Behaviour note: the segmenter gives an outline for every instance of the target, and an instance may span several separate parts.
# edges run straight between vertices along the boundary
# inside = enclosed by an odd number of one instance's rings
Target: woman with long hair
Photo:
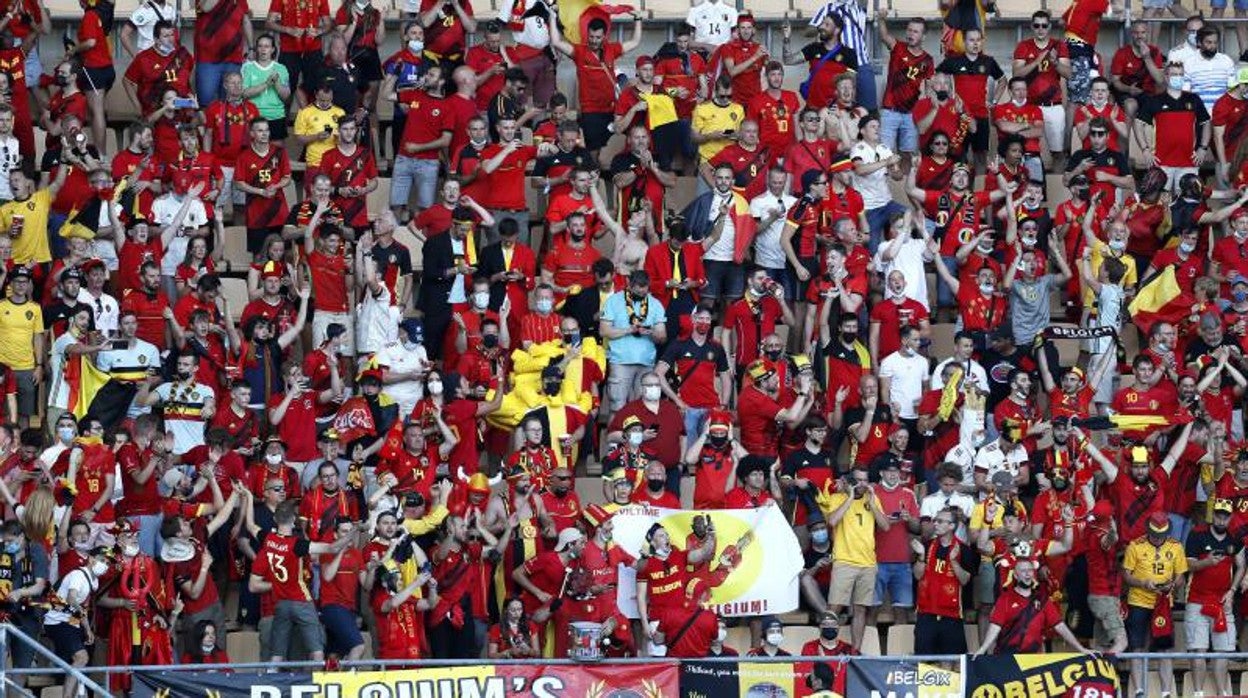
[[[522,600],[516,596],[505,601],[502,618],[499,623],[489,629],[487,657],[494,659],[507,659],[533,657],[541,657],[541,651],[538,629],[525,612]]]
[[[176,268],[175,279],[177,295],[179,299],[194,289],[200,277],[206,274],[215,273],[215,263],[208,250],[207,239],[200,237],[190,239],[183,261]]]
[[[225,649],[218,646],[218,629],[215,623],[209,619],[201,619],[195,625],[191,634],[192,640],[189,646],[184,649],[180,660],[182,664],[230,664],[230,659]]]

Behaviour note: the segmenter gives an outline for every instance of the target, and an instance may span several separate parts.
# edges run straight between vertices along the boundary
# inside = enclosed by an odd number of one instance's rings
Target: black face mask
[[[665,479],[647,479],[647,484],[651,491],[660,491],[665,487],[666,483]]]
[[[842,332],[841,335],[842,342],[845,344],[850,344],[854,343],[857,339],[858,335],[856,332]]]
[[[838,638],[839,628],[820,628],[820,634],[821,638],[827,640],[834,640]]]
[[[727,436],[708,436],[708,442],[712,447],[717,448],[721,448],[727,444],[728,438]]]
[[[570,333],[568,334],[561,334],[562,340],[565,346],[570,346],[576,343],[579,339],[579,335],[574,333]]]
[[[1062,492],[1066,491],[1069,487],[1069,481],[1065,479],[1059,478],[1052,481],[1052,486],[1054,490],[1058,492]]]
[[[647,297],[647,293],[638,294],[630,291],[630,295],[633,300],[638,301],[644,301]]]
[[[934,92],[936,97],[938,101],[946,101],[949,97],[949,92],[945,90],[938,90]]]
[[[585,232],[569,232],[570,236],[573,241],[579,242],[585,239]]]
[[[543,384],[544,390],[547,395],[554,395],[559,393],[561,388],[561,381],[558,382],[554,381],[548,381]]]
[[[779,360],[782,354],[782,350],[768,350],[764,352],[766,357],[773,361]]]
[[[177,379],[184,381],[188,380],[192,377],[193,373],[185,371],[177,371]]]
[[[483,346],[490,349],[495,348],[499,345],[499,336],[496,334],[487,334],[482,337]]]

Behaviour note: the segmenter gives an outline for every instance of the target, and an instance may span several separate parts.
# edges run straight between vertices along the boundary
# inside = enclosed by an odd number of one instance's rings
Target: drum
[[[602,635],[602,627],[600,623],[590,622],[571,622],[569,631],[571,638],[568,655],[570,659],[581,661],[597,661],[602,659],[601,643]]]

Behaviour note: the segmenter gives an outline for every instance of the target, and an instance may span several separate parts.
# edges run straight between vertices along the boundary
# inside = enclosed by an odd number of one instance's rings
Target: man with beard
[[[306,492],[300,502],[299,511],[307,537],[313,541],[328,541],[336,531],[337,522],[341,519],[355,522],[360,519],[357,500],[348,493],[342,485],[339,469],[333,462],[322,462],[318,470],[319,484]]]
[[[167,334],[165,326],[164,309],[173,307],[167,296],[160,288],[160,269],[154,261],[143,262],[140,271],[141,287],[123,289],[119,312],[119,319],[126,314],[133,314],[137,321],[137,337],[144,342],[154,346],[161,352],[168,348]]]
[[[615,64],[618,58],[641,45],[643,25],[640,16],[634,13],[634,31],[631,39],[623,43],[610,42],[606,38],[609,28],[607,21],[601,18],[593,18],[587,25],[583,43],[572,45],[561,34],[556,8],[547,5],[550,36],[550,47],[572,59],[575,66],[580,95],[580,123],[585,139],[585,146],[595,157],[609,139],[616,105]]]
[[[783,61],[786,66],[807,62],[809,76],[802,86],[808,107],[821,110],[835,100],[837,78],[845,72],[854,73],[859,69],[856,51],[841,42],[845,18],[834,12],[823,13],[817,25],[817,40],[806,45],[798,52],[790,52],[791,26],[788,22],[782,27],[783,45]],[[767,79],[770,87],[772,65],[768,65]]]
[[[635,64],[636,77],[632,86],[621,91],[615,109],[614,132],[627,132],[637,125],[646,129],[654,144],[659,169],[670,170],[675,156],[684,144],[679,138],[682,134],[677,117],[675,98],[688,97],[688,88],[663,86],[655,77],[655,59],[647,54],[637,57]]]
[[[564,219],[567,235],[561,239],[554,239],[550,252],[545,255],[541,272],[541,282],[552,287],[558,300],[562,300],[571,293],[593,285],[593,265],[603,256],[589,240],[590,230],[590,219],[584,212],[573,211]],[[599,221],[619,237],[623,235],[623,229],[607,216],[602,215],[607,211],[595,189],[593,195],[596,214],[595,220]]]
[[[748,105],[761,92],[762,72],[770,56],[766,48],[756,40],[755,18],[748,10],[737,15],[735,36],[716,50],[715,54],[722,63],[724,72],[731,78],[731,88],[734,102],[743,106]]]
[[[1125,444],[1123,449],[1128,465],[1127,477],[1122,477],[1119,466],[1091,442],[1082,437],[1082,430],[1072,429],[1072,435],[1084,444],[1085,452],[1097,463],[1105,477],[1105,498],[1113,504],[1117,529],[1122,540],[1131,541],[1143,535],[1146,523],[1151,515],[1157,513],[1165,516],[1165,490],[1180,454],[1186,447],[1192,428],[1191,422],[1182,431],[1160,465],[1154,466],[1149,448]],[[1244,467],[1244,486],[1248,490],[1248,467]],[[1224,497],[1223,490],[1218,488],[1218,496]]]
[[[962,516],[961,509],[954,505],[941,508],[931,518],[931,525],[935,535],[925,547],[912,540],[911,549],[918,547],[922,549],[913,565],[913,576],[918,580],[915,635],[915,651],[919,653],[944,653],[963,654],[966,650],[966,637],[962,627],[962,588],[970,581],[975,551],[956,536]],[[954,481],[955,477],[942,478],[942,482]]]
[[[1029,557],[1017,561],[1013,574],[1015,584],[1002,593],[993,608],[989,627],[980,647],[974,656],[979,657],[986,653],[1025,653],[1042,651],[1045,634],[1053,631],[1078,652],[1089,653],[1061,619],[1061,612],[1052,600],[1038,596],[1035,589],[1036,583],[1037,562]]]
[[[648,210],[652,216],[655,229],[661,231],[666,227],[662,212],[666,192],[677,185],[677,177],[670,169],[670,163],[663,165],[664,156],[655,156],[652,146],[661,144],[652,142],[651,133],[643,126],[634,126],[628,130],[627,150],[618,154],[612,159],[609,169],[613,185],[617,192],[617,221],[620,226],[628,225],[634,213]]]
[[[401,142],[403,151],[396,154],[390,201],[391,207],[399,218],[406,218],[413,187],[416,194],[416,210],[425,210],[434,204],[440,154],[452,141],[452,116],[442,96],[444,75],[440,66],[430,66],[421,84],[421,90],[410,92],[410,101],[404,104],[408,113]]]
[[[447,468],[447,460],[459,439],[446,423],[439,412],[434,414],[434,424],[441,438],[437,444],[426,438],[422,422],[414,420],[407,421],[402,430],[401,445],[392,443],[393,437],[387,436],[379,454],[376,472],[378,483],[384,487],[388,486],[394,494],[399,495],[411,492],[419,493],[428,498],[440,470]]]
[[[562,532],[552,550],[537,555],[512,571],[511,578],[523,592],[522,598],[526,611],[542,629],[543,645],[543,656],[547,658],[567,656],[568,634],[560,631],[564,625],[547,622],[560,611],[569,586],[568,581],[574,569],[572,565],[581,555],[586,545],[585,535],[578,528],[568,528]]]
[[[1229,526],[1234,506],[1229,500],[1217,498],[1212,501],[1212,520],[1207,529],[1195,531],[1189,536],[1185,546],[1187,565],[1192,574],[1185,611],[1185,630],[1188,649],[1198,652],[1209,652],[1211,638],[1213,652],[1234,652],[1237,638],[1232,602],[1235,592],[1242,589],[1245,566],[1244,542],[1229,535]],[[1219,695],[1230,695],[1231,691],[1226,659],[1213,659],[1214,682]],[[1194,660],[1193,671],[1197,686],[1205,686],[1207,660],[1202,657]]]
[[[513,529],[507,528],[500,540],[484,528],[484,516],[472,515],[468,518],[455,515],[446,518],[443,535],[430,553],[434,578],[438,581],[439,601],[429,614],[429,639],[433,655],[439,658],[468,658],[480,656],[489,621],[489,590],[492,567],[501,556],[500,550],[509,543]]]
[[[175,380],[163,383],[153,389],[148,381],[141,382],[133,403],[138,407],[147,407],[162,403],[166,429],[174,434],[174,454],[179,456],[204,443],[204,424],[210,421],[216,409],[216,402],[212,389],[195,381],[199,360],[196,355],[186,354],[177,358]]]
[[[486,509],[484,527],[499,539],[512,528],[510,543],[502,548],[502,562],[496,567],[493,591],[496,595],[496,600],[501,606],[506,599],[520,592],[510,572],[517,569],[549,547],[540,538],[557,539],[554,525],[533,482],[529,472],[519,467],[505,467],[502,472],[507,484],[506,490],[495,494]]]
[[[747,369],[747,380],[738,399],[738,411],[741,429],[742,445],[751,454],[773,458],[777,457],[779,446],[779,431],[781,424],[789,429],[796,429],[807,416],[813,404],[813,391],[798,394],[796,399],[791,405],[782,408],[778,402],[780,385],[776,370],[769,360],[762,359],[752,362]]]

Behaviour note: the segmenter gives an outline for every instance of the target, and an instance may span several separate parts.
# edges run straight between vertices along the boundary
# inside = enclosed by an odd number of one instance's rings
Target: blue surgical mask
[[[1170,90],[1178,91],[1182,91],[1184,84],[1184,76],[1172,76],[1167,77],[1167,85]]]
[[[1239,303],[1243,302],[1248,299],[1248,291],[1240,290],[1236,290],[1232,292],[1232,298],[1234,302]]]
[[[408,48],[412,53],[417,54],[422,53],[424,46],[423,41],[419,40],[409,40],[407,43]]]
[[[1185,254],[1190,254],[1195,251],[1197,245],[1193,242],[1189,242],[1185,241],[1179,243],[1178,249]]]
[[[4,545],[4,551],[10,555],[15,555],[19,553],[22,547],[20,541],[7,541]]]
[[[553,309],[553,300],[546,298],[537,299],[535,306],[537,312],[544,314],[549,314]]]
[[[1120,253],[1126,250],[1127,245],[1126,241],[1120,240],[1111,240],[1108,244],[1109,248],[1116,253]]]
[[[828,530],[811,531],[811,539],[814,544],[821,546],[827,544],[829,537]]]
[[[66,444],[70,443],[76,435],[76,430],[71,427],[61,427],[57,429],[58,440]]]

